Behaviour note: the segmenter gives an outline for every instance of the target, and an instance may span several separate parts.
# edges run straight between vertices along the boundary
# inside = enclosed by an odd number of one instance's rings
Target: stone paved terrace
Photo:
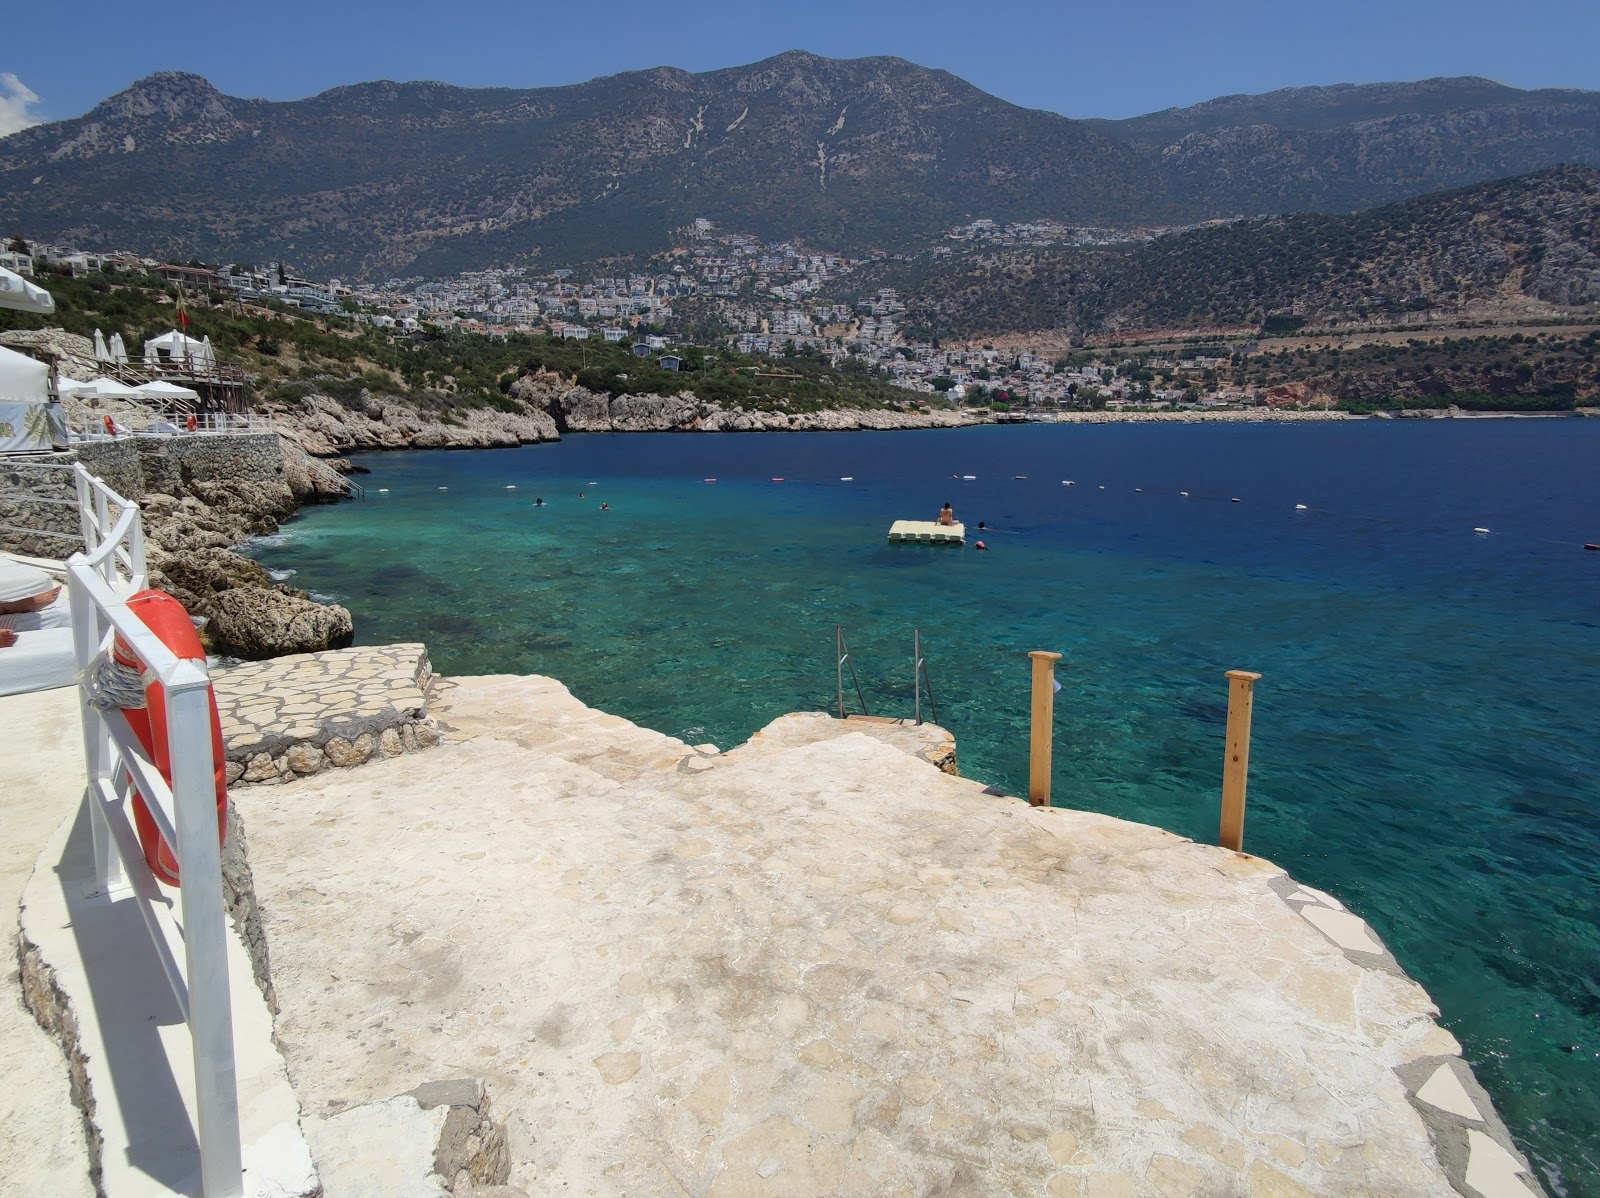
[[[495,677],[441,681],[432,701],[444,742],[419,759],[386,759],[238,792],[280,1009],[275,1025],[329,1198],[357,1194],[380,1166],[390,1195],[433,1196],[507,1182],[487,1193],[772,1198],[963,1195],[1134,1196],[1468,1195],[1523,1198],[1538,1191],[1430,1002],[1358,918],[1268,863],[1118,820],[996,798],[850,723],[791,716],[728,754],[690,746],[586,707],[550,679]],[[433,1176],[438,1120],[407,1094],[452,1078],[483,1085],[497,1129],[453,1178]]]
[[[377,757],[393,757],[438,743],[437,731],[427,716],[427,699],[433,676],[425,645],[413,643],[302,654],[214,670],[213,677],[228,762],[228,784],[279,782],[333,768],[347,768]]]

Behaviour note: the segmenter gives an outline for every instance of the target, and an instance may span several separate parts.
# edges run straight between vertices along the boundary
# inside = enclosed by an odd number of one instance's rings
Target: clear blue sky
[[[286,0],[148,4],[121,0],[29,0],[8,7],[0,53],[0,133],[19,121],[77,116],[139,77],[164,68],[201,73],[230,95],[298,99],[341,84],[378,79],[434,79],[469,86],[545,86],[663,64],[698,71],[745,64],[791,48],[839,57],[894,55],[953,72],[1008,101],[1074,116],[1125,116],[1233,93],[1315,84],[1413,79],[1437,75],[1483,75],[1515,86],[1600,88],[1600,0],[1269,0],[1138,0],[1093,4],[1039,0],[787,0],[618,0],[561,4],[552,0],[386,0]]]

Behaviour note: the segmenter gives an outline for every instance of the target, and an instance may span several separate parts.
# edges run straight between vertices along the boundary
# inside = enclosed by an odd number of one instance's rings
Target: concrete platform
[[[410,643],[303,654],[215,669],[213,679],[227,754],[229,784],[277,783],[331,768],[348,768],[378,757],[396,757],[437,743],[437,732],[427,716],[428,695],[433,676],[425,645]]]
[[[551,679],[453,679],[434,699],[445,742],[424,758],[327,773],[239,793],[281,1009],[275,1026],[302,1104],[322,1118],[375,1109],[422,1082],[466,1074],[483,1082],[507,1150],[504,1176],[476,1157],[474,1180],[538,1193],[725,1198],[995,1194],[1101,1196],[1528,1195],[1538,1191],[1432,1005],[1358,918],[1268,863],[1114,819],[999,800],[848,724],[788,720],[727,755],[693,747],[585,707]],[[329,1198],[358,1192],[319,1154]]]
[[[0,700],[0,720],[28,751],[0,755],[0,788],[8,832],[5,871],[20,969],[6,973],[7,1002],[0,1004],[0,1061],[26,1082],[0,1091],[0,1193],[148,1198],[200,1195],[192,1100],[193,1078],[189,1039],[131,898],[111,899],[94,894],[92,853],[82,800],[84,773],[76,691],[65,689]],[[228,938],[247,1194],[255,1198],[313,1195],[318,1188],[281,1057],[272,1043],[271,1015],[254,981],[251,961],[237,937]],[[25,887],[17,880],[23,853],[34,858]],[[55,1043],[35,1020],[49,1024]]]
[[[19,1194],[91,1198],[90,1155],[82,1114],[72,1099],[67,1062],[59,1045],[44,1032],[24,1004],[17,952],[7,951],[0,979],[0,1072],[8,1079],[27,1079],[26,1084],[0,1085],[0,1177]],[[4,913],[8,945],[14,941],[22,895],[43,844],[81,802],[83,767],[76,692],[72,687],[31,694],[0,697],[0,726],[6,729],[7,751],[0,753],[0,819],[7,833],[0,841],[0,908]],[[15,751],[26,743],[28,752]]]

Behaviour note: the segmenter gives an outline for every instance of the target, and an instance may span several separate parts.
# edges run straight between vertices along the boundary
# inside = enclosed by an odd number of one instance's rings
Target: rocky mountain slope
[[[1347,211],[1496,178],[1520,175],[1560,163],[1600,164],[1600,93],[1557,89],[1526,91],[1471,77],[1429,79],[1416,82],[1287,89],[1256,96],[1236,95],[1120,121],[1087,121],[1088,126],[1135,148],[1143,159],[1158,159],[1169,203],[1198,215],[1264,214],[1297,211]]]
[[[749,66],[697,74],[662,67],[559,88],[471,90],[432,83],[362,83],[292,103],[229,98],[195,75],[160,74],[141,81],[77,119],[43,125],[0,139],[0,227],[93,244],[122,244],[185,258],[288,259],[307,270],[355,276],[437,273],[532,258],[563,262],[664,248],[668,231],[695,217],[837,250],[907,247],[975,217],[1138,225],[1305,209],[1346,209],[1573,161],[1600,164],[1600,92],[1521,92],[1474,79],[1238,96],[1122,122],[1083,122],[1006,103],[949,74],[888,57],[839,61],[795,51]]]
[[[898,283],[913,298],[906,320],[908,331],[949,338],[1048,329],[1083,335],[1139,329],[1203,329],[1253,327],[1278,314],[1312,323],[1391,319],[1398,313],[1437,309],[1464,315],[1531,315],[1600,306],[1600,168],[1569,166],[1348,215],[1302,214],[1235,222],[1165,236],[1129,249],[1006,251],[968,254],[929,265],[887,268],[854,282],[867,291],[884,282]]]

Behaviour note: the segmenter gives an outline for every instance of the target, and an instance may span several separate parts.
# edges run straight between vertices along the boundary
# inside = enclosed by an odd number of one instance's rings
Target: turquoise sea
[[[1434,999],[1552,1192],[1600,1198],[1600,554],[1581,547],[1600,540],[1600,419],[1315,424],[1012,426],[946,432],[584,436],[518,450],[368,454],[367,502],[310,510],[255,549],[266,565],[353,609],[361,643],[424,639],[442,673],[538,672],[560,678],[584,701],[687,740],[729,747],[788,710],[832,708],[835,696],[834,627],[843,624],[874,714],[910,714],[912,629],[921,629],[940,721],[957,734],[962,772],[1023,794],[1027,776],[1028,649],[1059,650],[1054,801],[1160,825],[1203,841],[1216,839],[1228,667],[1258,670],[1246,847],[1339,897],[1370,921]],[[893,518],[932,518],[947,499],[989,551],[886,544]]]

